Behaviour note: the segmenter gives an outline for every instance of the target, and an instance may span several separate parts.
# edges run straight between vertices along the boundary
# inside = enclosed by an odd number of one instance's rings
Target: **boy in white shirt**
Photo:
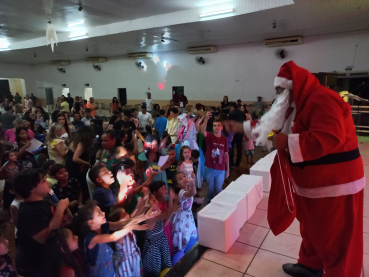
[[[139,123],[139,130],[141,133],[145,133],[146,132],[145,127],[146,125],[150,125],[152,128],[152,121],[151,123],[152,118],[151,114],[147,112],[146,107],[147,106],[143,105],[141,107],[141,113],[140,111],[138,115]]]
[[[145,93],[147,94],[147,98],[145,99],[147,110],[147,112],[151,114],[151,113],[153,110],[154,101],[151,97],[151,93],[149,92]]]

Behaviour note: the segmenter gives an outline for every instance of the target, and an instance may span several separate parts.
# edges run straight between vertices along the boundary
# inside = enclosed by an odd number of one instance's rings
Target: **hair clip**
[[[125,169],[123,165],[121,165],[121,170],[123,170],[124,172]]]

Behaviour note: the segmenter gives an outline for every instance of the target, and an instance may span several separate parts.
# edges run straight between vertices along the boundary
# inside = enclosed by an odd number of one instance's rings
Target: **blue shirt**
[[[158,130],[159,134],[159,137],[161,137],[162,133],[166,128],[167,122],[167,118],[163,117],[158,117],[160,118],[156,119],[154,127]]]
[[[223,131],[222,130],[222,135],[227,138],[228,146],[228,148],[232,148],[232,136],[234,136],[234,133],[228,133],[228,136],[225,135]]]
[[[90,249],[89,250],[88,246],[92,240],[98,233],[92,231],[88,233],[85,239],[85,262],[87,262],[94,266],[96,265],[97,258],[98,258],[99,249],[100,245],[98,244],[96,244],[94,248]],[[102,234],[108,234],[110,233],[109,226],[109,222],[107,222],[103,224],[102,223],[101,228]]]
[[[92,199],[97,201],[100,208],[107,215],[108,215],[110,211],[110,207],[114,205],[117,199],[117,192],[113,186],[114,185],[110,185],[110,189],[104,187],[98,186],[96,188],[93,194]]]

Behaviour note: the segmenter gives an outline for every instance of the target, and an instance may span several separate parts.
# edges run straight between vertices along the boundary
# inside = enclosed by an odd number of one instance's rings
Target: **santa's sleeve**
[[[248,139],[255,140],[257,139],[257,134],[254,129],[258,123],[258,121],[254,121],[249,120],[245,121],[244,120],[243,125],[244,131]]]
[[[345,117],[344,113],[345,108],[343,103],[339,100],[329,95],[318,94],[318,96],[308,100],[305,106],[299,115],[298,124],[302,124],[307,131],[288,135],[288,146],[292,162],[295,163],[314,160],[333,153],[338,153],[345,142]],[[300,120],[301,116],[303,120]]]

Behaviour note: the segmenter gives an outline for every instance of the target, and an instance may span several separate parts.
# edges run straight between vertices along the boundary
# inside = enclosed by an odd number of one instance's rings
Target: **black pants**
[[[243,134],[235,134],[233,138],[232,145],[232,149],[230,157],[230,163],[231,167],[233,164],[233,160],[235,147],[235,145],[237,149],[237,153],[236,166],[239,166],[241,162],[242,156],[242,150]]]

